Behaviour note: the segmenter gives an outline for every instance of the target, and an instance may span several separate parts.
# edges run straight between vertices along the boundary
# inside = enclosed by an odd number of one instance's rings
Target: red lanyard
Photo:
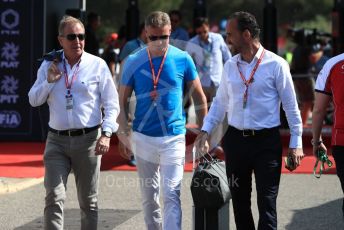
[[[153,92],[151,92],[151,95],[153,99],[156,99],[157,95],[157,91],[156,93],[158,83],[160,76],[167,54],[168,48],[167,48],[165,52],[162,60],[159,67],[158,73],[156,76],[155,73],[154,66],[152,61],[148,47],[147,46],[147,51],[150,64],[152,76],[153,82]]]
[[[71,82],[69,83],[68,77],[67,70],[65,62],[65,59],[63,62],[64,67],[65,81],[65,85],[67,90],[67,94],[70,95],[70,92],[72,85],[76,78],[78,70],[79,70],[79,66],[81,59],[80,59],[77,64],[76,68],[73,74]]]
[[[248,97],[248,89],[249,85],[253,82],[254,78],[253,80],[254,75],[260,64],[263,58],[265,51],[265,49],[264,48],[257,62],[252,71],[248,80],[247,81],[245,77],[242,73],[239,68],[239,65],[237,61],[237,67],[241,77],[244,83],[246,88],[244,93],[243,100],[243,108],[247,107],[246,106],[247,101]]]

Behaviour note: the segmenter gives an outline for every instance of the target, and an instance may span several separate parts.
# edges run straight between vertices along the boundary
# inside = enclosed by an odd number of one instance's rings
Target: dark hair
[[[87,21],[88,23],[92,23],[94,21],[98,20],[99,16],[97,13],[93,12],[89,12],[87,16]]]
[[[229,20],[234,19],[238,20],[237,21],[237,29],[242,32],[243,32],[247,29],[251,34],[252,38],[259,38],[260,30],[260,29],[255,17],[251,14],[247,12],[239,11],[241,12],[236,12],[232,14],[229,18]]]
[[[173,14],[174,15],[178,16],[179,20],[182,20],[182,15],[180,11],[178,10],[173,10],[169,11],[169,13],[170,18]]]
[[[199,17],[195,19],[194,22],[194,27],[195,29],[200,27],[204,25],[209,25],[208,19],[204,17]]]

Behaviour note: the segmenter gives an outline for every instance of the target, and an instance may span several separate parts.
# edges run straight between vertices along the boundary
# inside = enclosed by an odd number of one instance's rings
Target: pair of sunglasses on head
[[[65,37],[67,40],[72,41],[73,41],[77,38],[81,41],[85,40],[85,34],[68,34],[61,37]]]

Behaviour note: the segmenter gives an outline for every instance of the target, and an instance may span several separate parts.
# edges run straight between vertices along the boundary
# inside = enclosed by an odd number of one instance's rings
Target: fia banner
[[[27,94],[31,86],[31,81],[33,70],[33,32],[34,34],[33,25],[33,4],[34,0],[0,0],[0,88],[0,136],[17,135],[29,135],[31,131],[32,110],[28,102],[28,98]]]

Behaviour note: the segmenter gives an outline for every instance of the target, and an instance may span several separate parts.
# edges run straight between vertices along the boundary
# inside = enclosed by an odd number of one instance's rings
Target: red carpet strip
[[[43,177],[44,173],[43,158],[44,147],[45,143],[37,142],[5,142],[0,144],[0,177],[33,178]],[[101,170],[120,170],[133,171],[137,168],[127,165],[127,160],[122,158],[117,151],[117,139],[112,137],[110,152],[102,157],[102,163]],[[308,135],[304,137],[304,151],[306,156],[303,160],[301,166],[291,173],[298,173],[308,174],[313,173],[313,170],[315,159],[312,155],[312,149],[310,144],[310,136]],[[194,135],[187,135],[187,147],[186,160],[185,171],[192,171],[192,157],[191,152]],[[287,146],[289,138],[282,133],[282,138],[283,146]],[[334,174],[336,172],[335,165],[328,171],[324,173]],[[290,173],[289,171],[284,168],[284,162],[282,168],[282,173]],[[287,148],[284,148],[283,154],[287,154]],[[331,161],[334,162],[332,156],[330,156]],[[329,144],[329,139],[324,142]],[[219,157],[223,159],[223,156]]]
[[[0,177],[26,178],[38,178],[44,176],[43,155],[45,143],[27,142],[7,142],[5,143],[0,143]]]

